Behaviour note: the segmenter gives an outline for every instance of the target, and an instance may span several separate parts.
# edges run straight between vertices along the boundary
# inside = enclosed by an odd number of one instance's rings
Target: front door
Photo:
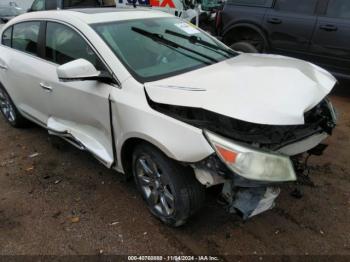
[[[48,127],[51,133],[62,136],[72,142],[95,155],[106,166],[110,167],[114,161],[110,120],[109,95],[113,86],[95,81],[73,81],[67,82],[59,81],[56,73],[55,77],[48,78],[45,84],[50,89],[49,108],[50,117],[48,121]],[[47,71],[56,71],[58,66],[72,61],[81,58],[85,59],[92,63],[98,70],[104,70],[104,65],[81,34],[77,32],[69,26],[54,22],[47,22],[45,52],[45,58],[47,61]]]

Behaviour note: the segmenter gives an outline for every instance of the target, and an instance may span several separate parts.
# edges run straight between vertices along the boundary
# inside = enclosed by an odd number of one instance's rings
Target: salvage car
[[[113,168],[128,177],[133,176],[138,189],[153,214],[167,225],[176,226],[184,224],[203,204],[206,187],[221,185],[228,210],[241,213],[245,219],[272,208],[281,184],[296,181],[300,163],[306,151],[321,153],[324,148],[322,141],[330,135],[336,124],[335,112],[327,96],[337,81],[330,73],[315,65],[296,59],[272,55],[236,53],[213,37],[189,23],[166,13],[152,10],[107,8],[103,9],[83,9],[27,13],[10,21],[3,29],[0,48],[0,109],[6,120],[14,127],[24,127],[30,120],[47,129],[49,134],[63,138],[78,148],[89,152],[108,168]]]
[[[310,61],[325,68],[340,78],[350,78],[350,0],[345,0],[227,0],[226,4],[217,17],[218,33],[225,43],[236,50],[246,52],[260,52],[286,55]]]

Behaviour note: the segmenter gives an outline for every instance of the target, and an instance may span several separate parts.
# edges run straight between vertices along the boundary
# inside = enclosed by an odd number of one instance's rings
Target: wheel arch
[[[241,22],[233,24],[226,29],[225,30],[222,35],[223,35],[223,39],[224,43],[228,43],[232,34],[233,33],[242,30],[247,30],[247,29],[252,32],[259,34],[259,36],[261,36],[268,48],[269,46],[269,42],[267,36],[267,32],[260,26],[256,24],[248,22]]]
[[[150,145],[156,148],[161,152],[170,158],[174,159],[174,156],[164,147],[158,146],[156,142],[151,138],[147,137],[134,136],[126,139],[122,144],[119,152],[120,166],[126,176],[129,177],[132,175],[132,154],[136,146],[142,143],[145,143]]]

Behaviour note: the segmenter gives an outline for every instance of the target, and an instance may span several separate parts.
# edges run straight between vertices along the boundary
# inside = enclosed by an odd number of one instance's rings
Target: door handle
[[[274,24],[281,24],[282,22],[282,20],[277,18],[270,18],[266,21],[269,23]]]
[[[321,24],[320,29],[327,31],[336,31],[338,30],[337,26],[333,25],[322,25]]]
[[[52,87],[46,84],[42,83],[40,83],[40,87],[46,91],[48,92],[52,92]]]
[[[6,65],[0,64],[0,69],[7,70],[8,70],[8,67]]]

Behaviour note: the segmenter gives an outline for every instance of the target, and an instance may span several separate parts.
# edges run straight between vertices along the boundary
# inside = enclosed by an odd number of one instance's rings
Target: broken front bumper
[[[243,219],[248,219],[274,207],[274,203],[280,192],[279,187],[280,183],[264,181],[249,180],[236,174],[227,168],[215,154],[198,164],[194,168],[197,180],[208,187],[219,184],[223,184],[221,195],[222,200],[228,212],[233,213],[237,213],[243,217]]]
[[[276,176],[269,180],[269,175],[267,178],[258,180],[243,176],[230,167],[218,153],[214,154],[201,162],[196,164],[194,169],[197,179],[204,185],[208,187],[218,184],[224,184],[221,195],[225,202],[227,210],[231,213],[238,213],[245,219],[250,218],[274,207],[276,199],[280,192],[279,186],[283,183],[295,181],[297,177],[296,173],[304,171],[299,169],[300,155],[295,157],[288,157],[288,152],[294,152],[290,155],[294,155],[309,151],[309,154],[315,154],[312,152],[320,147],[320,150],[316,150],[318,156],[326,148],[320,142],[326,138],[328,134],[322,133],[316,134],[305,139],[282,148],[277,153],[271,154],[274,156],[280,154],[285,158],[289,160],[290,166],[287,170],[292,169],[293,176],[281,174],[281,179],[276,179]],[[226,146],[229,150],[230,146],[219,140],[221,145]],[[267,167],[272,168],[268,164]],[[211,143],[214,148],[213,142]]]

